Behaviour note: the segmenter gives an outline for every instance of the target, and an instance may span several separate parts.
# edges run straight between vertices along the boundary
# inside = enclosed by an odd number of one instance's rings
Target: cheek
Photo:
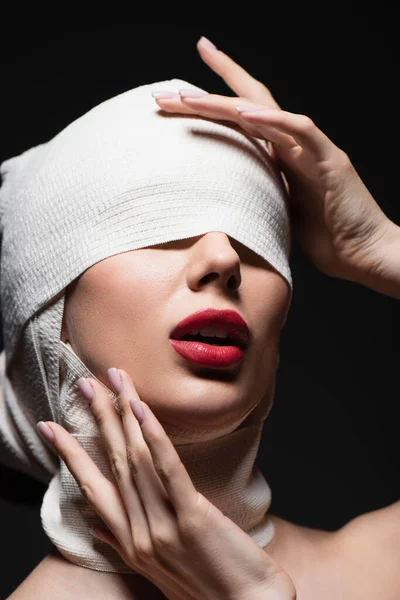
[[[256,336],[258,344],[270,346],[279,343],[280,334],[285,322],[289,305],[291,294],[288,286],[281,276],[270,272],[264,281],[264,285],[254,285],[252,295],[249,299],[248,305],[252,308],[248,311],[252,316],[251,326]]]
[[[279,346],[282,329],[284,325],[290,299],[290,291],[286,283],[281,276],[271,272],[265,278],[264,285],[260,285],[260,278],[257,286],[253,286],[254,293],[248,305],[252,307],[250,312],[252,316],[251,325],[254,337],[254,343],[251,353],[251,372],[257,382],[258,390],[269,387],[273,383],[279,363]]]
[[[147,270],[146,276],[136,273],[132,274],[132,269],[118,270],[118,277],[102,268],[92,272],[88,271],[82,278],[75,290],[66,300],[64,315],[64,322],[67,326],[69,340],[75,352],[87,366],[105,385],[109,385],[106,370],[113,365],[130,371],[133,365],[141,363],[143,368],[147,364],[144,359],[152,342],[152,328],[162,326],[162,307],[167,305],[168,287],[161,287],[159,276],[150,277]]]

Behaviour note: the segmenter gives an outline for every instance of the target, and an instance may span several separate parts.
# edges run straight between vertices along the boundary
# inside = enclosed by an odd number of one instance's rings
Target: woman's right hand
[[[142,423],[135,417],[129,399],[139,397],[132,380],[125,371],[119,370],[122,376],[122,389],[109,370],[110,379],[116,390],[122,419],[118,414],[105,391],[95,379],[85,380],[94,393],[94,398],[90,401],[91,409],[104,441],[117,486],[107,479],[74,437],[58,424],[46,421],[55,436],[53,444],[76,481],[84,496],[106,525],[98,537],[113,548],[127,565],[154,584],[171,600],[202,600],[206,599],[225,600],[293,600],[297,597],[294,584],[286,572],[240,528],[196,490],[174,446],[148,405],[137,400],[144,413],[144,419]],[[85,389],[79,381],[80,390],[85,394]]]
[[[219,50],[203,37],[197,42],[197,48],[202,59],[226,84],[238,96],[234,97],[216,94],[190,95],[190,89],[180,94],[172,92],[168,97],[157,92],[155,98],[158,106],[166,112],[188,114],[238,125],[246,133],[265,142],[283,175],[289,195],[290,220],[293,237],[316,268],[326,275],[359,283],[399,299],[399,271],[400,227],[388,218],[369,191],[355,169],[348,155],[331,141],[308,116],[289,112],[281,109],[266,86],[255,78],[223,51]]]

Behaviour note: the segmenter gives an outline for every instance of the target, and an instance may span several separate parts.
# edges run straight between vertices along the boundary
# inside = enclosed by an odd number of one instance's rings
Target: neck
[[[261,401],[233,432],[210,440],[174,445],[191,478],[196,489],[253,539],[261,547],[265,547],[274,536],[274,525],[267,513],[271,500],[271,490],[255,462],[261,436],[264,407]],[[130,569],[110,546],[93,538],[88,531],[89,527],[101,525],[101,519],[83,497],[76,482],[62,461],[61,468],[53,478],[44,497],[41,513],[43,527],[47,535],[63,556],[73,563],[93,570],[117,573],[131,573]],[[76,382],[79,377],[94,377],[70,346],[60,342],[61,381],[59,402],[60,424],[74,436],[96,463],[107,478],[115,483],[106,449],[87,403],[82,401]],[[115,404],[116,394],[100,382]]]

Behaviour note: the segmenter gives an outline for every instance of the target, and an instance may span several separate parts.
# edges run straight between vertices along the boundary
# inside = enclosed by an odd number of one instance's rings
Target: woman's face
[[[278,344],[290,302],[290,292],[287,283],[266,261],[245,246],[221,232],[211,232],[197,237],[165,243],[112,256],[88,268],[67,290],[62,335],[63,341],[69,341],[76,353],[96,377],[110,388],[107,371],[112,366],[126,370],[132,378],[140,398],[150,405],[157,417],[184,428],[200,429],[238,422],[259,399],[267,395],[272,407],[276,370],[279,359]],[[243,317],[251,331],[251,341],[241,361],[232,367],[212,369],[187,360],[175,351],[169,341],[170,333],[183,318],[204,308],[233,309]]]

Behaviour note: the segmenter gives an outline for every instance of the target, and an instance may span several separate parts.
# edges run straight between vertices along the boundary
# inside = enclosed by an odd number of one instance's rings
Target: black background
[[[14,26],[15,21],[3,22],[0,57],[2,74],[0,162],[53,137],[68,124],[99,103],[140,84],[178,77],[218,94],[235,95],[201,60],[194,45],[201,35],[205,35],[253,75],[267,84],[283,109],[309,115],[326,134],[349,155],[365,184],[389,218],[400,225],[396,131],[399,112],[394,110],[394,86],[397,87],[393,38],[389,28],[394,15],[356,10],[349,2],[344,8],[314,10],[297,4],[278,7],[242,6],[228,25],[153,24],[132,22],[72,25],[40,21]],[[281,356],[274,407],[265,425],[257,462],[272,489],[273,498],[270,512],[300,524],[329,530],[338,528],[357,515],[398,501],[400,488],[397,415],[399,354],[399,301],[354,283],[327,277],[317,270],[294,243],[291,260],[294,288],[292,307],[281,339]],[[45,487],[32,479],[1,468],[0,521],[2,536],[2,576],[0,580],[0,598],[6,598],[52,547],[41,528],[39,511]],[[192,15],[201,11],[192,6]]]

